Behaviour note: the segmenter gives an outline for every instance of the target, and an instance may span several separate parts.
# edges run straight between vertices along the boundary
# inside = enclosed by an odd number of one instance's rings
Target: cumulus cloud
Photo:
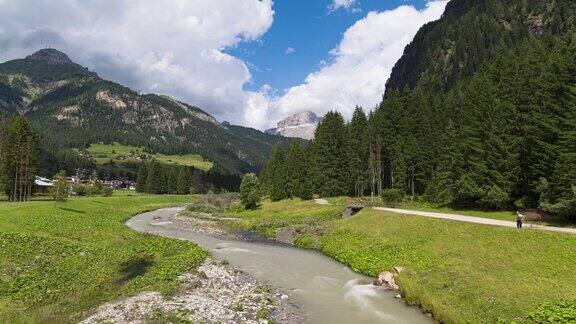
[[[243,123],[246,110],[258,110],[261,102],[266,100],[263,94],[243,90],[243,85],[251,80],[249,69],[244,62],[223,52],[224,48],[234,46],[240,42],[258,39],[269,29],[273,21],[272,0],[222,0],[216,1],[194,0],[129,0],[123,1],[109,0],[91,1],[77,0],[55,1],[21,0],[0,0],[0,61],[23,57],[48,44],[69,54],[73,60],[95,70],[102,76],[127,85],[139,91],[169,94],[177,98],[201,107],[220,118]]]
[[[421,26],[428,22],[435,20],[441,17],[447,1],[429,1],[424,9],[418,10],[412,6],[402,6],[395,9],[379,12],[371,12],[364,18],[358,21],[346,31],[340,43],[332,52],[333,57],[331,62],[322,65],[319,70],[308,75],[303,84],[288,89],[284,95],[278,97],[270,98],[270,104],[268,113],[271,119],[279,119],[290,114],[306,110],[310,110],[322,115],[330,110],[340,110],[346,117],[350,117],[357,104],[369,110],[378,105],[385,90],[385,83],[390,75],[393,67],[402,54],[405,46],[409,44]]]
[[[287,54],[291,54],[295,52],[295,49],[292,47],[288,47],[285,52]]]

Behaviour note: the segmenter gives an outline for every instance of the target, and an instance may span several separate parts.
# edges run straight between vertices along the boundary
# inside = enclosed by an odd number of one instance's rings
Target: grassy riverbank
[[[172,293],[178,288],[177,275],[195,269],[208,254],[195,245],[190,243],[137,233],[124,226],[124,222],[137,213],[158,208],[193,201],[190,196],[123,196],[106,198],[84,198],[72,199],[66,202],[40,201],[21,203],[0,202],[0,322],[72,322],[82,319],[86,311],[104,302],[141,291],[150,290]]]
[[[316,248],[366,275],[375,276],[381,271],[388,270],[395,266],[402,266],[407,269],[398,277],[403,294],[408,302],[419,304],[425,309],[431,311],[439,320],[447,322],[465,322],[530,321],[530,315],[541,305],[547,302],[576,299],[576,268],[572,265],[576,256],[576,236],[536,231],[512,229],[392,214],[367,209],[348,219],[339,219],[338,214],[342,207],[317,205],[312,202],[293,201],[265,202],[260,210],[239,212],[234,215],[242,220],[237,226],[258,231],[272,238],[277,230],[283,232],[292,227],[296,245]],[[546,308],[541,309],[543,316],[571,316],[575,309],[569,307],[556,312]]]

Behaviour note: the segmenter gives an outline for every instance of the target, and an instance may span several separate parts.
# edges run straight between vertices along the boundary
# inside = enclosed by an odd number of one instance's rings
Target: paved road
[[[417,211],[382,207],[373,207],[377,210],[395,213],[433,218],[466,222],[480,224],[516,228],[516,222],[468,216],[453,214],[438,213],[421,211]],[[525,222],[524,227],[526,228],[573,234],[576,234],[576,228],[564,228],[531,224],[526,224]]]

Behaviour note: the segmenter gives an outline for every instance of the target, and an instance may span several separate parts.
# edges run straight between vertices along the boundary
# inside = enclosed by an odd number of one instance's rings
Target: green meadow
[[[93,159],[99,164],[105,164],[111,161],[118,164],[127,163],[138,163],[142,161],[138,156],[145,155],[151,157],[164,164],[191,166],[202,170],[207,171],[211,169],[213,165],[213,163],[204,159],[199,154],[175,155],[167,155],[156,153],[153,154],[147,153],[141,148],[123,145],[118,143],[108,144],[98,143],[100,144],[93,144],[88,148],[86,150]]]
[[[241,218],[241,222],[234,225],[259,232],[268,237],[273,237],[278,229],[293,228],[297,234],[294,244],[303,247],[317,249],[363,274],[374,277],[382,271],[390,271],[397,265],[406,269],[398,278],[405,300],[433,313],[438,320],[446,323],[537,322],[576,320],[576,281],[576,268],[573,262],[576,258],[576,236],[538,231],[496,227],[401,215],[366,209],[352,217],[345,219],[338,217],[343,206],[320,206],[311,201],[288,200],[277,202],[265,201],[259,210],[236,212],[234,216]]]
[[[75,322],[84,318],[89,310],[107,301],[148,290],[160,291],[166,294],[174,293],[178,287],[177,276],[188,271],[194,271],[209,253],[191,243],[138,233],[125,226],[124,222],[134,215],[149,210],[192,202],[191,196],[154,196],[125,194],[106,198],[75,198],[66,202],[36,201],[25,203],[0,202],[0,323],[19,322]]]

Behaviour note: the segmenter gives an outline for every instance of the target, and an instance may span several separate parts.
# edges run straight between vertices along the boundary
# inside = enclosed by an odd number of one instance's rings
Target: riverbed
[[[216,259],[225,260],[232,266],[254,277],[288,293],[290,298],[294,300],[303,312],[307,322],[317,323],[429,323],[433,321],[417,309],[406,305],[395,297],[394,293],[372,285],[371,280],[356,273],[347,267],[315,251],[274,244],[229,240],[187,230],[179,222],[175,216],[184,208],[169,208],[138,215],[127,222],[128,226],[137,231],[173,238],[191,241],[212,252]]]

